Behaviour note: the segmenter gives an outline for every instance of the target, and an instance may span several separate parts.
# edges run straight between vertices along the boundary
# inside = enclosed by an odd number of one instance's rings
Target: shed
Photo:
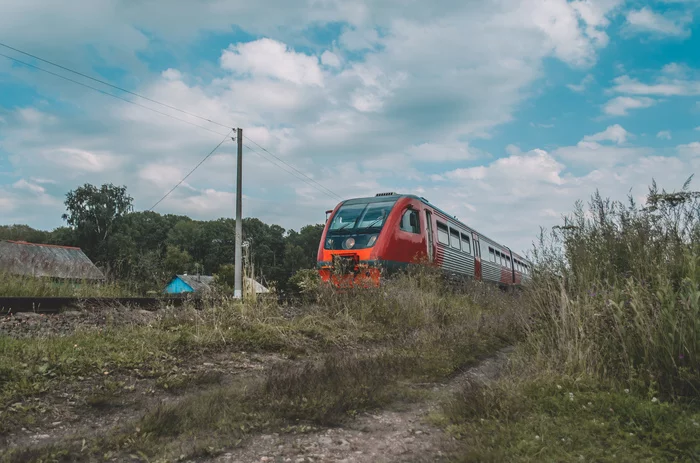
[[[83,252],[80,248],[76,247],[32,243],[21,241],[0,241],[0,271],[15,275],[51,278],[67,280],[104,280],[105,276]]]
[[[188,293],[192,292],[197,293],[207,292],[211,290],[211,286],[214,281],[214,277],[207,275],[175,275],[167,285],[164,292],[171,294]],[[269,293],[269,290],[252,278],[244,278],[244,284],[252,286],[257,294]]]

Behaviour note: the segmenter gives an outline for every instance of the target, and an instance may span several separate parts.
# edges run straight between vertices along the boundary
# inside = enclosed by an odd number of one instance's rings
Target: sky
[[[62,225],[65,193],[85,183],[125,185],[137,210],[148,210],[222,140],[226,142],[154,210],[205,219],[235,216],[235,143],[227,136],[228,128],[241,127],[244,133],[243,214],[291,229],[325,221],[325,212],[342,200],[391,191],[420,195],[472,227],[516,251],[528,253],[541,228],[560,224],[578,200],[587,201],[597,188],[602,196],[622,200],[631,195],[642,204],[653,180],[668,191],[678,190],[700,163],[700,0],[625,1],[621,0],[376,0],[257,0],[148,1],[89,0],[0,0],[0,42],[222,125],[211,123],[73,74],[0,46],[1,53],[154,109],[149,110],[0,57],[0,224],[22,223],[47,230]]]

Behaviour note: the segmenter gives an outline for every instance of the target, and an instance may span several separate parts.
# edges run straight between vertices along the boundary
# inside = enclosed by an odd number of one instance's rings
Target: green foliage
[[[136,291],[128,286],[114,282],[76,281],[66,281],[55,279],[30,277],[7,274],[0,271],[0,297],[75,297],[79,298],[94,297],[127,297],[134,296]]]
[[[458,457],[465,461],[693,461],[700,458],[700,445],[697,436],[700,419],[700,408],[695,401],[700,383],[700,323],[700,194],[688,191],[688,181],[680,193],[661,192],[652,184],[644,209],[629,200],[628,205],[603,199],[596,192],[586,211],[579,201],[572,215],[550,233],[543,233],[534,251],[534,277],[522,296],[522,310],[527,314],[526,335],[510,371],[502,380],[490,385],[470,383],[446,405],[436,420],[463,443]]]
[[[164,285],[173,274],[193,270],[196,264],[202,274],[222,274],[221,267],[233,264],[235,255],[235,220],[226,218],[208,221],[197,221],[184,216],[157,213],[149,211],[131,212],[132,199],[123,187],[104,185],[100,188],[87,184],[68,193],[66,201],[67,211],[63,216],[69,225],[50,231],[35,230],[26,225],[12,225],[0,226],[0,239],[19,240],[40,243],[79,246],[112,279],[127,284],[141,294],[151,291],[162,291]],[[278,288],[284,289],[289,278],[299,269],[315,267],[316,253],[323,228],[322,224],[305,226],[298,232],[275,225],[268,225],[255,218],[245,218],[243,222],[243,238],[251,243],[251,263],[269,286],[275,283]]]
[[[700,442],[697,438],[700,421],[700,409],[695,405],[660,401],[653,393],[636,392],[603,385],[597,378],[578,378],[551,376],[542,376],[535,379],[509,379],[490,386],[486,386],[470,383],[444,407],[444,415],[438,419],[448,432],[462,441],[464,447],[456,461],[692,461],[700,456]]]
[[[103,185],[99,189],[89,183],[67,193],[65,204],[68,211],[61,216],[75,231],[85,253],[93,259],[97,257],[98,247],[108,235],[114,222],[132,209],[133,198],[127,195],[125,186],[120,187],[109,184]]]
[[[696,394],[700,385],[700,344],[698,340],[700,307],[700,207],[697,196],[687,191],[688,182],[681,193],[659,193],[655,184],[650,189],[646,208],[639,208],[631,199],[626,206],[594,195],[586,212],[579,203],[572,217],[565,220],[565,226],[555,230],[547,239],[543,236],[535,253],[536,267],[532,286],[525,299],[536,319],[531,340],[533,354],[548,360],[551,367],[569,372],[580,372],[627,382],[640,378],[647,382],[657,381],[664,395]]]

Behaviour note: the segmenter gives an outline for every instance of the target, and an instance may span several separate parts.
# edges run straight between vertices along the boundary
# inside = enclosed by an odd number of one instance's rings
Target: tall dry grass
[[[525,293],[524,301],[535,322],[528,326],[530,351],[536,364],[568,373],[583,373],[645,387],[658,387],[661,392],[670,395],[697,394],[700,382],[700,194],[689,191],[690,178],[679,192],[669,193],[659,190],[655,183],[650,187],[645,206],[638,205],[630,198],[627,204],[604,199],[596,192],[586,208],[579,202],[571,216],[565,218],[563,226],[556,227],[549,233],[542,232],[533,254],[535,269],[531,286]]]

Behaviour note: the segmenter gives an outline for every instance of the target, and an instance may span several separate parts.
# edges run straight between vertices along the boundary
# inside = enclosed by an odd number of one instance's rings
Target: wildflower
[[[592,406],[592,403],[590,402],[589,401],[587,405],[589,406]]]
[[[655,397],[653,397],[651,401],[653,403],[657,403],[658,401],[659,400]]]
[[[556,385],[557,389],[560,390],[562,389],[562,386],[560,385]]]
[[[630,431],[629,436],[634,436],[634,433],[631,433]]]
[[[629,394],[630,390],[628,389],[624,389],[624,392],[627,394]]]
[[[572,401],[574,400],[574,396],[573,393],[570,392],[569,395],[569,400]]]
[[[535,437],[536,440],[539,440],[540,438],[539,434],[538,436],[537,434]]]
[[[694,420],[693,419],[692,424],[696,427],[700,426],[700,424]]]
[[[682,360],[684,359],[684,354],[679,354],[679,359]]]

